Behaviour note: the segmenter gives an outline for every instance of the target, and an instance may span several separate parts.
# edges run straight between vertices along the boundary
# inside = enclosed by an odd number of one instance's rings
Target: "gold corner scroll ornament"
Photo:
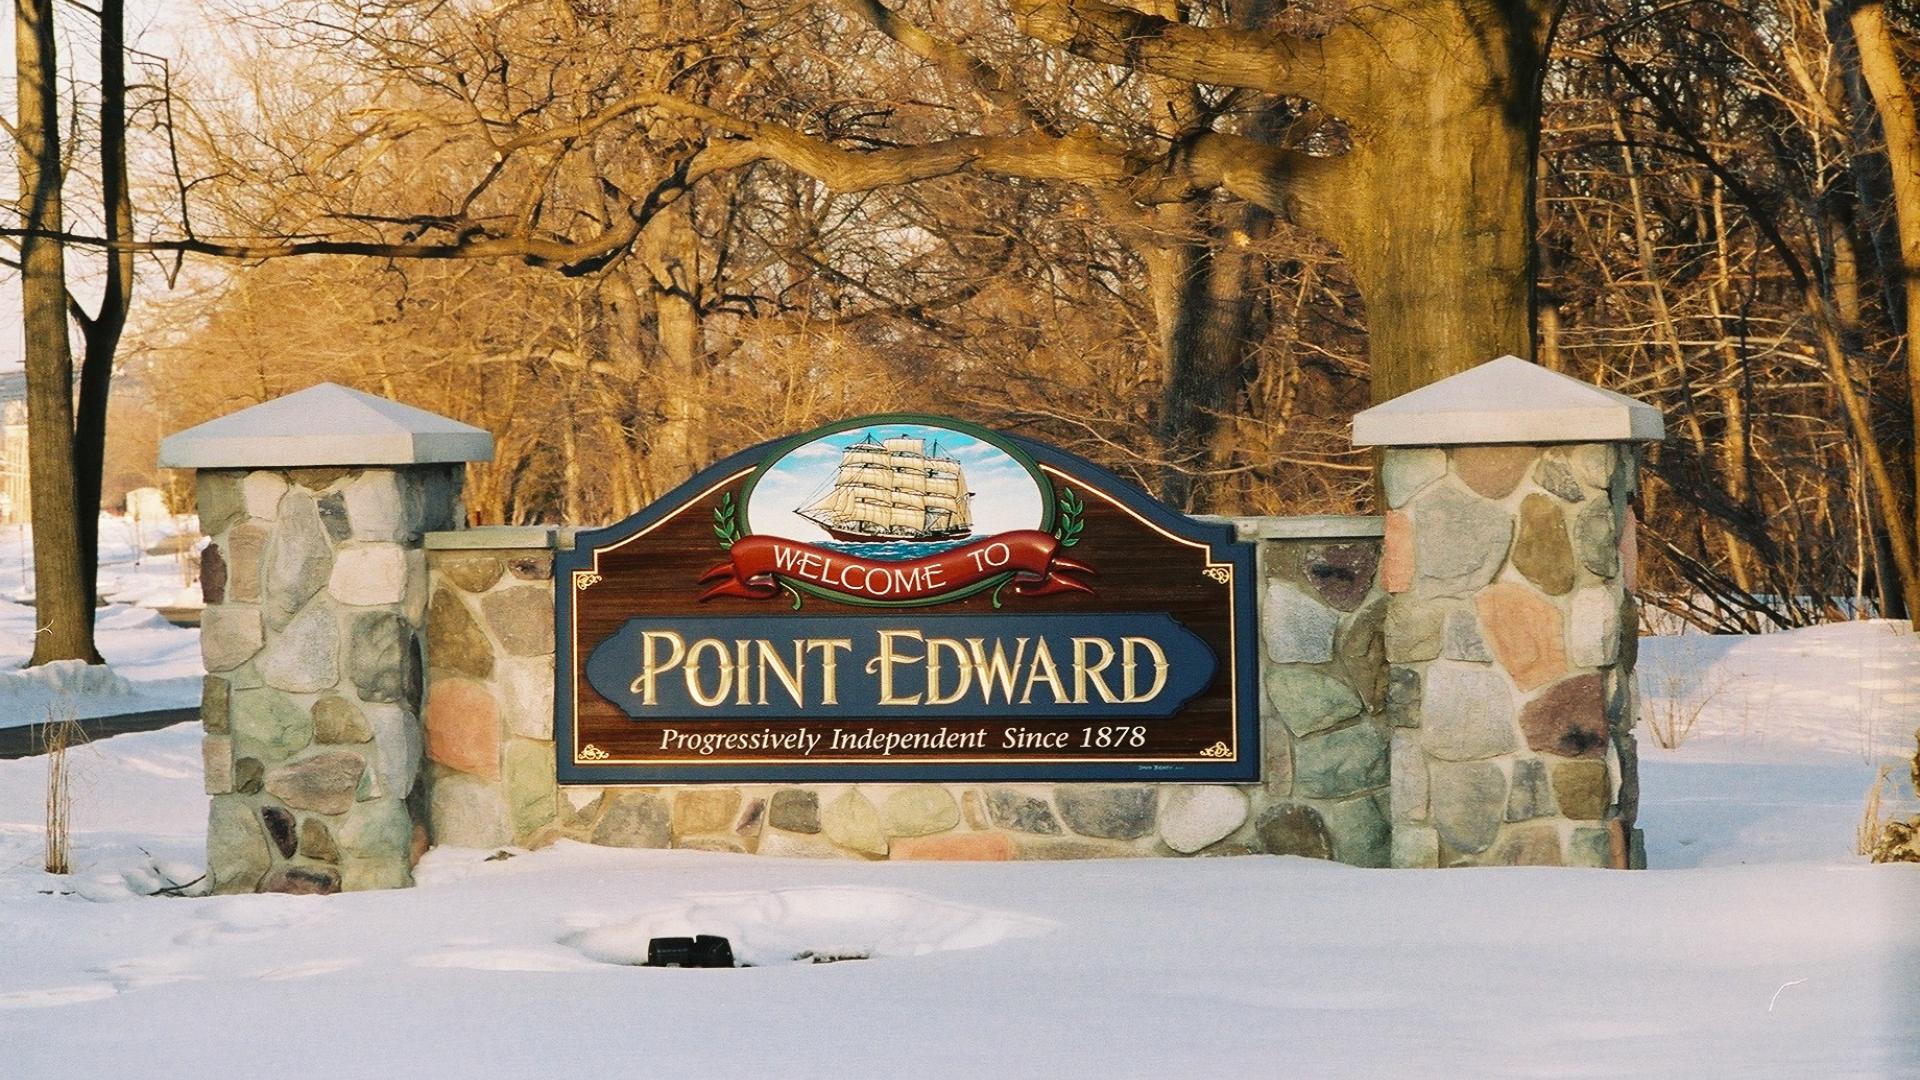
[[[573,576],[575,589],[583,591],[604,579],[601,574],[591,571],[582,570],[574,572]]]
[[[607,759],[611,755],[606,751],[593,744],[588,744],[578,752],[576,759],[586,761],[597,761]]]
[[[1202,571],[1203,575],[1222,585],[1229,585],[1232,579],[1232,567],[1225,565],[1216,564],[1205,567]]]
[[[1211,746],[1199,751],[1199,756],[1212,759],[1225,758],[1232,756],[1232,751],[1224,741],[1218,741]]]

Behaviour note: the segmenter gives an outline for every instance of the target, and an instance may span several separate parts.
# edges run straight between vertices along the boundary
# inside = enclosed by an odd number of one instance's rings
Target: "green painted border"
[[[876,414],[844,420],[785,439],[774,447],[740,486],[738,500],[743,537],[753,533],[745,530],[748,506],[753,491],[764,472],[794,450],[825,437],[861,427],[882,427],[888,424],[914,424],[941,428],[973,437],[1002,451],[1023,467],[1035,483],[1043,500],[1043,518],[1040,529],[1051,533],[1057,518],[1057,495],[1034,459],[997,432],[968,422],[934,414],[888,413]],[[904,601],[883,601],[843,594],[809,583],[780,578],[784,582],[815,597],[862,607],[891,608],[928,607],[962,599],[1004,582],[1012,575],[998,575],[965,588],[924,600]]]

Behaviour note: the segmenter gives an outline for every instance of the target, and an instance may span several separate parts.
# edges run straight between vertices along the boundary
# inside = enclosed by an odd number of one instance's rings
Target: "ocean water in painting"
[[[862,542],[814,541],[814,546],[877,561],[907,561],[959,548],[982,537],[975,535],[962,538],[927,542]]]

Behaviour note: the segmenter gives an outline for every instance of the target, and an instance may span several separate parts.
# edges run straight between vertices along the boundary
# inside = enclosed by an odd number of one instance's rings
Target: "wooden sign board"
[[[577,784],[876,780],[1258,780],[1260,767],[1254,551],[1227,527],[1179,515],[1098,466],[1046,446],[940,417],[889,415],[854,419],[732,456],[624,522],[580,535],[556,563],[556,736],[559,781]]]

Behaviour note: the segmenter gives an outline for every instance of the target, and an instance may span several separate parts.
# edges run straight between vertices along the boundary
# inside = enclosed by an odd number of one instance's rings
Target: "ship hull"
[[[824,524],[816,521],[818,525],[837,541],[856,543],[933,542],[961,539],[971,535],[972,529],[956,529],[932,531],[910,535],[886,534],[858,532]]]

